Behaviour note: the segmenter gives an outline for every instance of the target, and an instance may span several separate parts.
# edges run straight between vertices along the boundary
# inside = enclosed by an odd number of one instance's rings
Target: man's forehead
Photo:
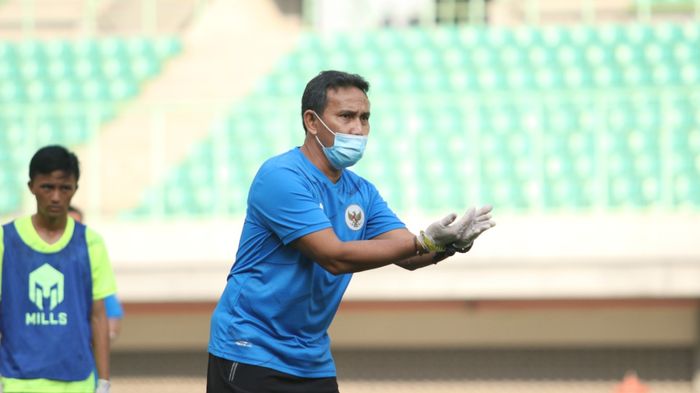
[[[348,109],[358,111],[369,111],[370,102],[367,96],[363,91],[356,87],[340,87],[336,88],[329,88],[327,94],[327,105],[330,106],[336,107],[336,109]]]
[[[42,174],[40,173],[35,175],[35,181],[48,182],[71,182],[76,180],[75,175],[66,171],[61,170],[57,170],[47,174]]]

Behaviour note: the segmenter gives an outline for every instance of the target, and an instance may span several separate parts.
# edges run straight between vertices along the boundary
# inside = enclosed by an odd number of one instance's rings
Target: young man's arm
[[[110,380],[109,370],[109,328],[103,299],[93,301],[91,320],[91,324],[93,341],[93,352],[95,360],[97,372],[97,379]]]

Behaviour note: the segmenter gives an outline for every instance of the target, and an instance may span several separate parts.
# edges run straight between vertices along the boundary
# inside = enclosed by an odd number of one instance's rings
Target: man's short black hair
[[[61,170],[68,175],[74,175],[76,182],[80,176],[79,160],[76,155],[64,147],[59,145],[49,145],[41,148],[35,153],[30,162],[29,169],[29,177],[32,181],[37,174],[47,175],[57,170]]]
[[[303,121],[303,115],[306,110],[312,110],[320,116],[326,108],[327,102],[327,90],[348,87],[355,87],[367,94],[369,89],[369,84],[362,76],[334,70],[321,71],[316,77],[315,77],[308,82],[303,93],[301,109],[302,117],[302,122],[305,132],[306,127]]]

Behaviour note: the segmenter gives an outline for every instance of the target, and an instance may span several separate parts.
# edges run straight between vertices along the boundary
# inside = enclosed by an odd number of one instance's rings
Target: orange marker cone
[[[646,385],[642,384],[637,375],[635,371],[628,371],[625,376],[622,382],[615,387],[613,393],[649,393],[650,391]]]

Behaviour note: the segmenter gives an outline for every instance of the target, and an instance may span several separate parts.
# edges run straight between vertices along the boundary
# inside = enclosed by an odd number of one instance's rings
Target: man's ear
[[[316,116],[315,116],[313,111],[311,110],[306,110],[304,113],[303,118],[304,124],[306,127],[307,132],[311,133],[312,135],[316,135],[317,133],[316,127],[317,121]]]

